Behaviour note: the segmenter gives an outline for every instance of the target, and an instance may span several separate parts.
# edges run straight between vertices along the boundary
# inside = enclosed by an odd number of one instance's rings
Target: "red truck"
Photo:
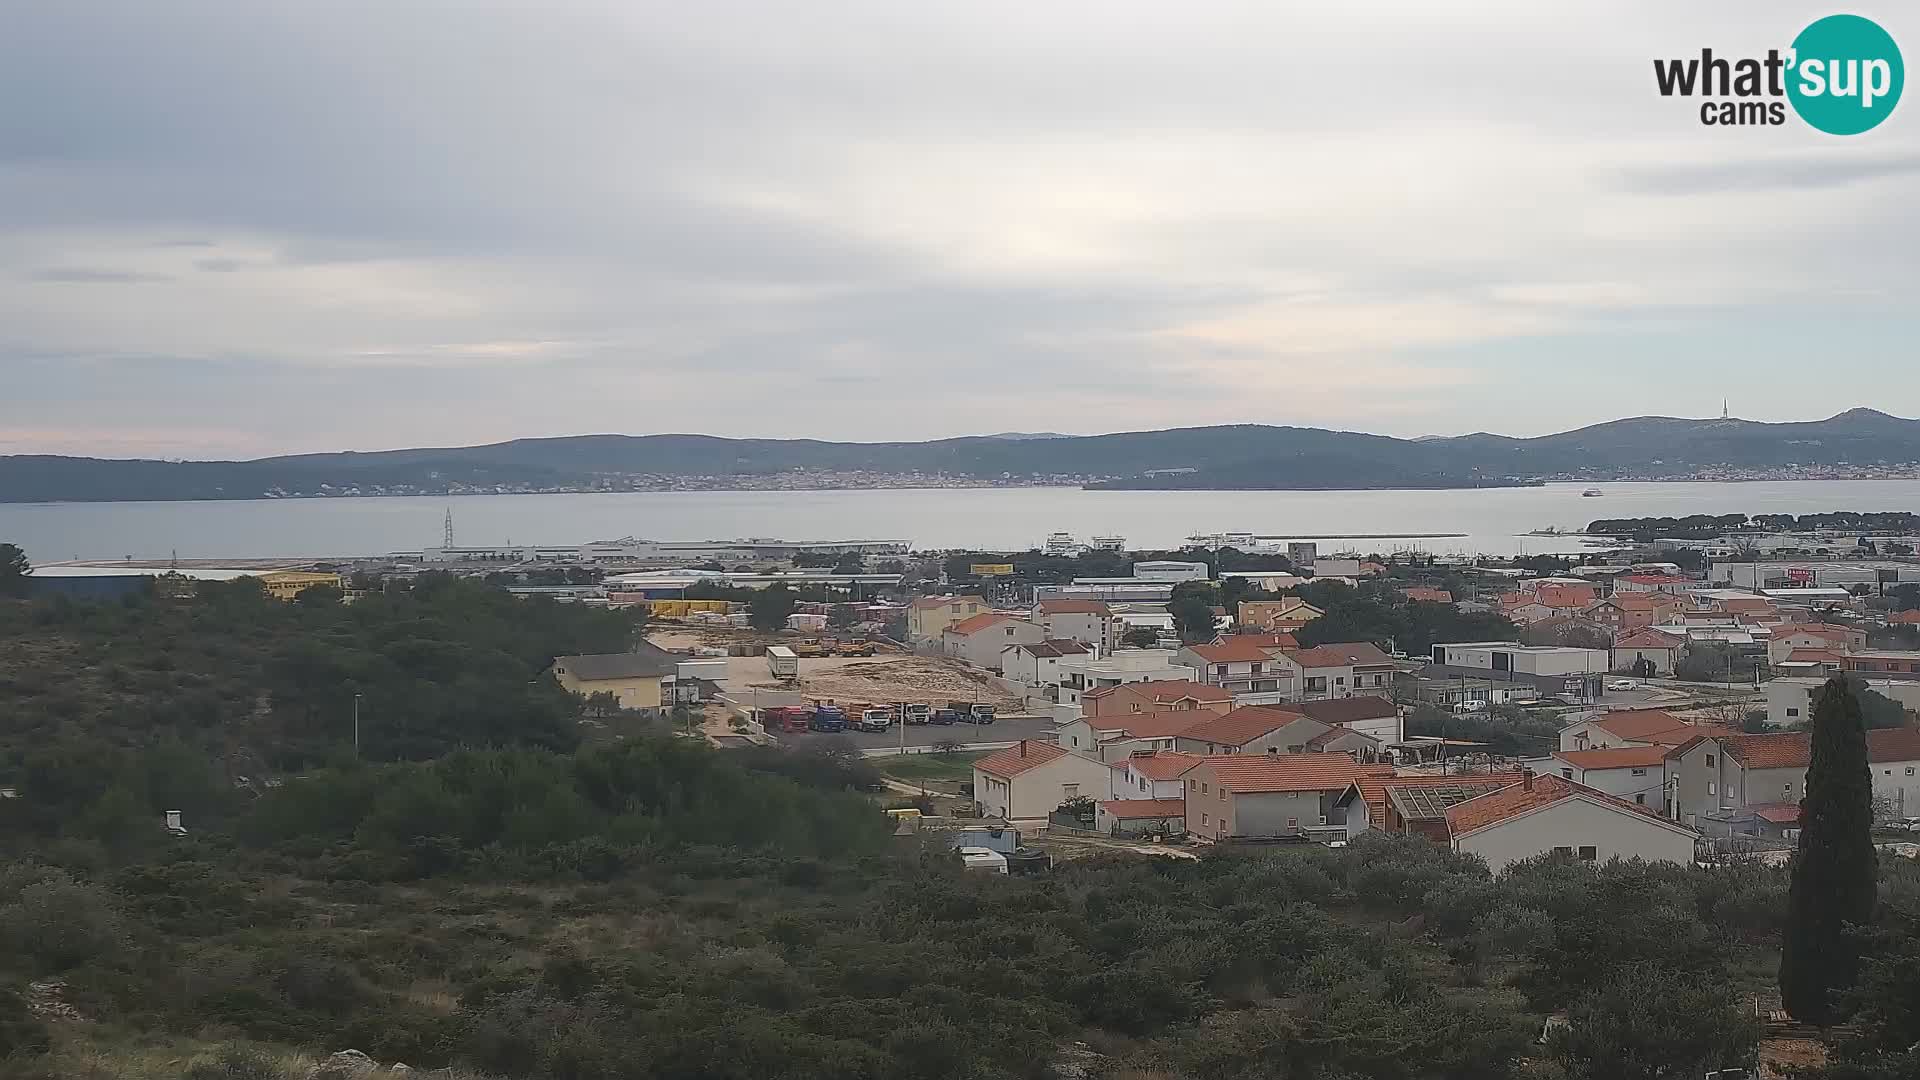
[[[812,708],[788,706],[766,708],[760,712],[763,729],[770,733],[791,733],[808,731],[814,712]]]

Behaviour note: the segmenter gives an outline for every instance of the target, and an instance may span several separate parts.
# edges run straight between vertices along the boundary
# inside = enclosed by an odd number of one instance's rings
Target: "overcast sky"
[[[1653,89],[1654,56],[1763,54],[1834,8],[1801,4],[1331,4],[989,0],[766,3],[76,0],[10,6],[0,47],[0,451],[205,457],[483,442],[527,435],[676,432],[869,440],[1039,429],[1075,433],[1236,422],[1322,426],[1406,435],[1490,430],[1527,436],[1647,412],[1802,420],[1860,405],[1920,414],[1913,345],[1920,309],[1920,100],[1862,137],[1825,137],[1800,124],[1719,130]],[[1920,11],[1881,2],[1847,8],[1874,18],[1919,56]]]

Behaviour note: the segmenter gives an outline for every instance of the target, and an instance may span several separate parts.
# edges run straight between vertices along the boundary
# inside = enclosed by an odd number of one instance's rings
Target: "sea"
[[[1458,490],[1271,491],[1088,491],[1075,488],[886,489],[308,498],[240,501],[0,504],[0,542],[16,543],[35,561],[285,559],[369,557],[439,545],[449,511],[457,544],[571,544],[607,539],[698,540],[762,537],[801,540],[905,540],[918,549],[1028,550],[1053,533],[1123,536],[1131,549],[1177,548],[1192,534],[1234,532],[1316,541],[1321,551],[1392,552],[1414,550],[1446,555],[1566,553],[1589,547],[1575,533],[1595,518],[1836,511],[1920,511],[1920,480],[1820,480],[1816,481],[1592,483]]]

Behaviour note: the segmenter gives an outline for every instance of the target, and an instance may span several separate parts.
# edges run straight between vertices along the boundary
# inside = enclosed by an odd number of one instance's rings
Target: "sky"
[[[223,458],[603,432],[884,440],[1014,431],[1100,432],[1225,423],[1293,424],[1411,436],[1483,430],[1530,436],[1640,414],[1810,420],[1857,406],[1920,414],[1920,369],[1909,361],[1920,320],[1920,100],[1859,137],[1829,137],[1804,126],[1704,128],[1695,103],[1657,95],[1653,58],[1764,54],[1833,9],[1802,4],[1325,3],[1092,0],[969,3],[331,0],[78,0],[11,6],[0,52],[0,453]],[[1920,54],[1920,9],[1879,2],[1852,8]]]

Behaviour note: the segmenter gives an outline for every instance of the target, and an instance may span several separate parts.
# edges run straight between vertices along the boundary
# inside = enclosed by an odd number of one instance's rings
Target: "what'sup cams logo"
[[[1812,128],[1834,135],[1854,135],[1870,130],[1885,120],[1898,103],[1905,82],[1901,51],[1889,34],[1873,21],[1850,13],[1825,17],[1802,29],[1786,52],[1770,48],[1764,58],[1727,59],[1703,48],[1699,57],[1653,61],[1657,89],[1663,97],[1703,98],[1698,111],[1700,123],[1710,126],[1780,125],[1786,122],[1787,106]]]

